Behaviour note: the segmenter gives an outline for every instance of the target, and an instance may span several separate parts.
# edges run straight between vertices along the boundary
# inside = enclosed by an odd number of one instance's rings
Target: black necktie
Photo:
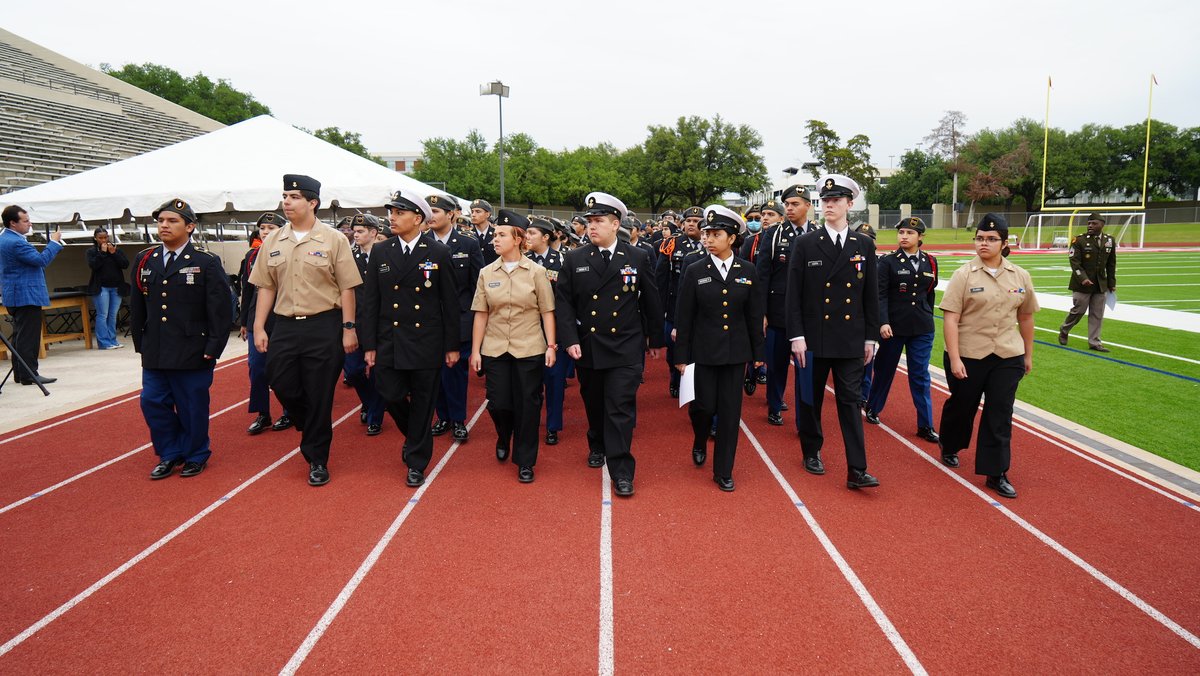
[[[607,270],[607,266],[610,261],[612,253],[606,249],[602,249],[601,253],[603,261],[603,265],[601,267],[601,271]]]
[[[842,240],[840,232],[837,236],[836,241],[836,248],[840,251],[842,248]]]
[[[167,255],[164,270],[168,270],[172,266],[174,262],[177,254],[173,251],[169,251]]]

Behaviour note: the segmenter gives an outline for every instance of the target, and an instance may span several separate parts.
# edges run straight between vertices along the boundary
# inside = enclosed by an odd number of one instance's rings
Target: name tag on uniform
[[[501,282],[499,281],[496,281],[492,282],[488,282],[487,286],[490,288],[497,288],[501,286]]]
[[[581,273],[590,271],[590,266],[583,266],[581,267],[574,268],[576,273]]]
[[[984,291],[984,287],[972,287],[974,288],[970,288],[970,292],[973,293],[983,292]]]
[[[823,266],[823,260],[811,260],[807,262],[807,267],[819,267]]]
[[[457,252],[459,253],[454,253],[452,254],[452,258],[465,258],[469,257],[469,254],[465,252]]]
[[[380,273],[385,273],[390,272],[390,264],[384,263],[379,266],[378,271]]]
[[[911,275],[912,271],[908,269],[900,268],[902,269],[897,270],[897,275]]]
[[[324,251],[318,250],[310,251],[309,250],[308,255],[323,258],[327,258],[328,254]]]
[[[697,280],[697,284],[704,284],[709,283],[712,281],[712,277],[705,277]]]
[[[283,253],[279,250],[275,250],[270,252],[269,257],[274,257],[280,255]]]

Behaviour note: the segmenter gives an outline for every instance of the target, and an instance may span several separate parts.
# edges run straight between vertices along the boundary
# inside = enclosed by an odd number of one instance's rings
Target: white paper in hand
[[[680,381],[679,398],[679,406],[681,407],[689,403],[695,399],[695,363],[686,365]]]
[[[1110,291],[1106,293],[1106,304],[1107,308],[1111,310],[1116,308],[1117,302],[1117,296],[1114,291]]]

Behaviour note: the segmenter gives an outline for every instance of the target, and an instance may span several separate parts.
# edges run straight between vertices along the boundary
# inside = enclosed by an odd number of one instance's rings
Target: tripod
[[[11,356],[11,364],[8,371],[0,382],[0,391],[2,391],[4,386],[8,381],[9,376],[13,375],[15,365],[18,363],[22,366],[26,373],[33,373],[28,364],[23,358],[15,349],[9,339],[0,332],[0,340]],[[44,385],[35,378],[33,381],[39,388],[45,397],[51,394]]]

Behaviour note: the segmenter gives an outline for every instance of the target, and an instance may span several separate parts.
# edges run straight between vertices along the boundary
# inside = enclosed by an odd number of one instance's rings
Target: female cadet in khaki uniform
[[[732,472],[739,431],[745,370],[748,362],[760,367],[763,362],[763,343],[764,296],[758,289],[758,275],[754,266],[733,254],[745,230],[744,221],[734,211],[714,204],[705,210],[702,228],[708,255],[686,268],[679,284],[679,298],[676,310],[676,367],[682,372],[686,364],[695,363],[695,399],[688,408],[694,434],[693,461],[698,467],[705,463],[707,442],[713,415],[717,418],[713,470],[714,480],[722,491],[734,491]]]
[[[543,368],[554,366],[558,347],[555,343],[554,291],[544,268],[523,256],[524,230],[530,224],[526,218],[506,209],[500,209],[491,245],[499,258],[481,269],[471,309],[475,312],[472,335],[470,368],[485,373],[488,410],[497,431],[496,458],[501,461],[508,459],[511,448],[513,462],[518,466],[518,480],[523,483],[533,482],[538,449],[538,435],[542,398]]]
[[[975,473],[987,476],[986,485],[1005,498],[1015,498],[1017,494],[1007,477],[1011,456],[1010,446],[1013,408],[1018,385],[1022,377],[1031,371],[1034,324],[1033,315],[1039,308],[1029,274],[1004,258],[1009,227],[1004,219],[989,212],[976,228],[975,247],[978,256],[956,271],[950,281],[940,305],[944,313],[945,354],[944,365],[951,394],[944,405],[941,418],[942,462],[951,467],[959,467],[957,453],[969,446],[976,411],[983,395],[984,403],[977,442]]]

